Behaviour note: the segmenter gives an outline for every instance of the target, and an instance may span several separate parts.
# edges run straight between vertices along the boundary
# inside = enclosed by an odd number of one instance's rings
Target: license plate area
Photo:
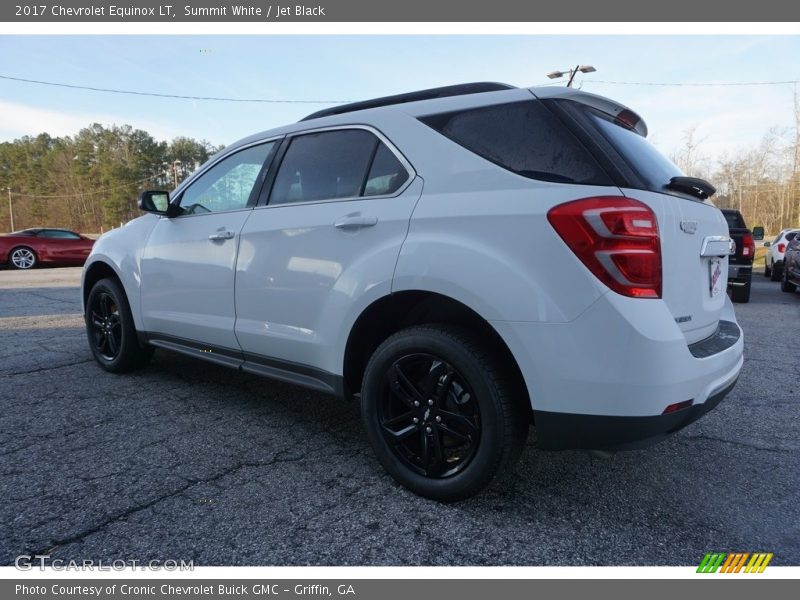
[[[722,258],[711,258],[709,261],[709,287],[710,295],[712,298],[716,296],[721,292],[723,287],[722,268]]]

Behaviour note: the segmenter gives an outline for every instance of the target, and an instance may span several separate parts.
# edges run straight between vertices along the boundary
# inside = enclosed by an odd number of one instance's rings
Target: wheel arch
[[[368,360],[376,348],[393,333],[414,325],[444,323],[462,326],[477,334],[499,355],[501,363],[507,367],[518,388],[521,399],[530,412],[531,408],[529,393],[520,368],[507,343],[486,318],[465,304],[448,296],[424,290],[404,290],[384,296],[374,301],[361,312],[351,328],[346,342],[343,361],[344,392],[348,396],[359,392]]]
[[[89,264],[85,267],[82,280],[82,306],[85,313],[87,300],[91,290],[98,281],[107,278],[112,278],[117,280],[120,284],[126,296],[128,293],[123,284],[122,279],[114,268],[107,262],[103,260],[96,260]]]

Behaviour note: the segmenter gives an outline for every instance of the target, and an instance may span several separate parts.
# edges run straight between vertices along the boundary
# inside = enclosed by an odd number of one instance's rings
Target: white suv
[[[139,206],[149,213],[100,238],[84,266],[83,295],[90,347],[101,367],[118,373],[145,365],[155,346],[361,402],[364,425],[381,464],[401,483],[419,494],[446,501],[468,497],[513,468],[532,423],[540,449],[625,449],[651,444],[701,417],[733,387],[742,365],[743,338],[725,289],[730,242],[724,217],[706,198],[715,191],[706,181],[686,177],[646,141],[646,125],[634,112],[610,100],[566,88],[520,89],[501,84],[465,84],[357,103],[315,113],[300,122],[245,138],[220,152],[173,192],[143,192]]]
[[[771,278],[772,281],[780,281],[782,277],[785,250],[788,244],[798,233],[798,229],[783,229],[772,242],[765,242],[764,246],[767,250],[765,256],[765,268],[764,275]]]

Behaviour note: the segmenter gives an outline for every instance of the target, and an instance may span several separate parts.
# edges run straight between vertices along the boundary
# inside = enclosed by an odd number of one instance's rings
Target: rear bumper
[[[743,334],[737,323],[730,299],[726,296],[718,330],[708,338],[690,345],[664,302],[626,298],[609,293],[595,303],[573,322],[559,324],[500,322],[492,323],[506,342],[516,359],[528,389],[540,447],[554,449],[582,448],[593,449],[616,449],[642,447],[661,440],[712,410],[734,386],[743,364]],[[691,406],[675,412],[664,414],[666,407],[691,400]]]
[[[717,406],[736,384],[734,380],[718,391],[714,393],[702,404],[694,405],[676,412],[648,417],[632,417],[572,414],[541,411],[534,411],[534,418],[537,425],[537,447],[548,450],[581,449],[606,450],[628,450],[646,447],[659,442],[697,420]]]

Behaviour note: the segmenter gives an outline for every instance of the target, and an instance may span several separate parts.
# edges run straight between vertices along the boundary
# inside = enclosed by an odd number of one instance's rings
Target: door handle
[[[234,238],[235,234],[233,231],[220,231],[209,235],[208,239],[212,241],[221,241],[228,240]]]
[[[378,218],[374,216],[366,216],[354,215],[352,216],[347,216],[339,218],[334,224],[335,228],[344,230],[351,229],[355,229],[374,226],[378,223]]]

